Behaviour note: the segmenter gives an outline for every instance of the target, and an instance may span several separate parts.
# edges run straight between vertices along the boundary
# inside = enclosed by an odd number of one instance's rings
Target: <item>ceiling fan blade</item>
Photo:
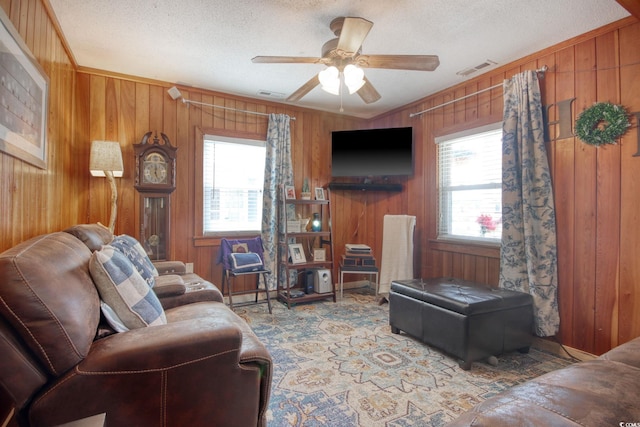
[[[314,57],[303,57],[281,56],[257,56],[251,59],[253,63],[320,63],[322,58]]]
[[[358,94],[366,104],[369,104],[375,102],[381,98],[381,96],[366,77],[364,77],[365,83],[357,92]]]
[[[336,51],[341,57],[351,57],[359,51],[364,40],[368,34],[373,24],[372,22],[362,18],[352,17],[346,17],[341,29],[337,46]]]
[[[286,97],[286,101],[293,102],[300,100],[304,96],[318,85],[320,84],[319,78],[317,74],[298,89],[287,98]]]
[[[361,67],[371,68],[396,69],[426,71],[434,71],[439,65],[439,58],[435,55],[359,55],[355,62]]]

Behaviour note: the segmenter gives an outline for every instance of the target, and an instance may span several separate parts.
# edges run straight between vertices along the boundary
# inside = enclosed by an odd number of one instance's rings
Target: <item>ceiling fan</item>
[[[360,68],[399,69],[405,70],[434,71],[439,66],[439,58],[435,55],[361,55],[361,46],[373,25],[371,21],[357,17],[337,17],[330,24],[330,28],[337,38],[331,39],[322,46],[322,57],[262,56],[257,56],[251,59],[255,63],[315,63],[324,64],[329,67],[316,75],[289,96],[286,100],[294,102],[299,100],[318,85],[322,83],[323,89],[338,95],[340,83],[339,78],[342,73],[346,83],[351,93],[357,92],[366,104],[378,101],[382,97],[365,76]]]

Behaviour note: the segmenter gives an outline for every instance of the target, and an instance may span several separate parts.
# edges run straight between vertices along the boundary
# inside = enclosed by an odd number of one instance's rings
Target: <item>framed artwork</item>
[[[295,188],[296,187],[287,185],[286,187],[285,185],[285,198],[288,199],[296,199],[295,190]]]
[[[325,196],[323,188],[319,187],[316,187],[315,190],[315,199],[318,200],[325,200]]]
[[[48,90],[49,82],[48,78],[2,9],[0,7],[0,91],[2,95],[0,105],[0,151],[34,165],[42,169],[46,169],[47,150],[46,150],[48,99]]]
[[[313,251],[313,260],[319,262],[326,261],[326,252],[325,248],[315,248]]]
[[[292,263],[295,264],[305,263],[307,262],[302,244],[298,243],[293,244],[289,244],[289,253]]]

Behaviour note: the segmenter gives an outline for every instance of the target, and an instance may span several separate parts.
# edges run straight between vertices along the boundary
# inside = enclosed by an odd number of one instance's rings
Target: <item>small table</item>
[[[371,283],[371,276],[375,276],[375,283],[376,295],[378,294],[379,280],[379,269],[375,266],[348,266],[340,265],[339,269],[340,275],[340,279],[339,283],[340,287],[340,297],[343,298],[343,292],[344,274],[364,274],[369,275],[369,280]]]

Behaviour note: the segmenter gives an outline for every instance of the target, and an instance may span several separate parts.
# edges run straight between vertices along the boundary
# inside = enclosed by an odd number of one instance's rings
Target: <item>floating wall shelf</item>
[[[401,192],[403,188],[401,184],[381,183],[349,183],[331,182],[328,187],[333,190],[341,190],[364,191],[380,191],[397,192]]]

